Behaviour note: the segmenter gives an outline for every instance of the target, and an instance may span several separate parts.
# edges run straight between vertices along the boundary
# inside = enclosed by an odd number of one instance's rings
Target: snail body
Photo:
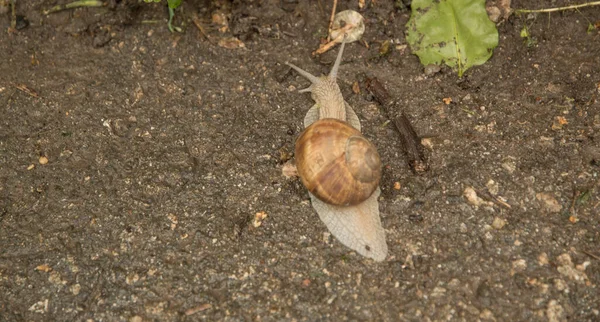
[[[387,255],[387,245],[385,239],[385,233],[380,222],[378,197],[380,193],[379,184],[381,176],[381,162],[375,146],[361,134],[361,124],[352,107],[344,100],[336,80],[345,43],[343,42],[330,74],[326,76],[316,77],[292,64],[287,64],[311,82],[311,86],[299,92],[310,92],[315,103],[309,110],[304,119],[305,129],[296,141],[295,153],[297,170],[302,182],[309,192],[313,207],[332,234],[343,244],[364,256],[372,258],[377,261],[383,261]]]

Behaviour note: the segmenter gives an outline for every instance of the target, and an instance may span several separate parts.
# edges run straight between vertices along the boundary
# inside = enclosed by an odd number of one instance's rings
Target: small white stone
[[[491,195],[497,195],[499,192],[499,187],[498,183],[491,179],[486,183],[486,186]]]
[[[71,291],[73,295],[78,295],[80,292],[81,288],[80,284],[73,284],[75,285],[71,285],[70,290]]]
[[[543,252],[538,255],[538,264],[542,266],[547,265],[549,264],[549,260],[548,255],[544,252]]]
[[[501,218],[497,217],[495,217],[493,221],[492,226],[493,228],[499,230],[503,228],[507,223],[507,221]]]

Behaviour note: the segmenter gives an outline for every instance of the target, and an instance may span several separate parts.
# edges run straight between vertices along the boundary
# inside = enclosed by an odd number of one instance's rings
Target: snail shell
[[[379,155],[374,145],[364,138],[359,131],[345,122],[336,119],[326,118],[315,122],[305,129],[296,142],[295,153],[298,173],[304,186],[314,195],[321,200],[332,205],[343,206],[357,205],[370,197],[378,186],[381,176],[381,163]]]

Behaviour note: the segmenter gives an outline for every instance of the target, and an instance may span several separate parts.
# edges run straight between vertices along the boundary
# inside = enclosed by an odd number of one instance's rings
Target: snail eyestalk
[[[333,80],[335,80],[336,79],[340,64],[341,64],[342,56],[345,44],[345,39],[344,39],[341,44],[341,47],[333,67],[329,75],[329,78]]]
[[[312,92],[313,86],[319,83],[320,79],[317,77],[302,69],[295,65],[290,63],[286,63],[286,65],[290,66],[292,68],[302,76],[306,78],[311,82],[311,86],[307,88],[299,90],[299,93]]]

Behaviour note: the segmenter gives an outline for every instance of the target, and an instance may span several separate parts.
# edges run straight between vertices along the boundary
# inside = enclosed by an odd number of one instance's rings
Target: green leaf
[[[591,34],[596,28],[592,23],[588,22],[587,34]]]
[[[168,7],[171,9],[175,9],[179,7],[181,5],[182,1],[183,0],[167,0],[168,4]]]
[[[498,45],[498,33],[494,23],[490,21],[485,9],[485,0],[414,0],[411,5],[412,11],[411,17],[407,25],[407,40],[411,47],[412,52],[418,56],[423,65],[444,63],[457,70],[460,78],[469,67],[483,64],[492,56],[493,50]]]
[[[523,38],[528,38],[529,36],[529,34],[528,29],[526,25],[524,25],[520,32],[520,37]]]

